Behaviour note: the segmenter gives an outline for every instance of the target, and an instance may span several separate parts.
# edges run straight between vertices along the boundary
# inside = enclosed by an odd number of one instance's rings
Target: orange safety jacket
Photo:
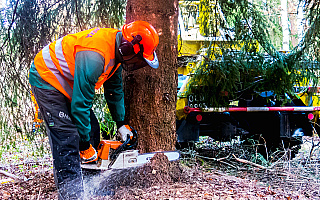
[[[72,99],[73,85],[75,66],[75,57],[77,52],[84,51],[94,51],[102,55],[105,61],[104,70],[95,86],[95,89],[99,89],[106,80],[109,79],[120,65],[115,66],[115,50],[116,34],[120,31],[112,28],[94,28],[89,30],[67,35],[52,43],[43,48],[35,57],[34,62],[36,68],[41,78],[50,84],[66,96],[71,101]]]

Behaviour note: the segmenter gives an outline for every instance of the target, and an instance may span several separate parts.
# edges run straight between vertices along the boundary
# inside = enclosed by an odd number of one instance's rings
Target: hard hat
[[[134,50],[136,54],[140,51],[143,53],[143,57],[148,64],[149,65],[153,68],[158,68],[159,64],[155,50],[157,46],[159,43],[159,38],[157,33],[155,29],[152,25],[147,22],[143,21],[134,21],[134,22],[127,24],[122,27],[122,34],[124,38],[125,39],[130,42],[138,35],[139,35],[143,38],[139,42],[139,46],[138,44],[134,45]]]

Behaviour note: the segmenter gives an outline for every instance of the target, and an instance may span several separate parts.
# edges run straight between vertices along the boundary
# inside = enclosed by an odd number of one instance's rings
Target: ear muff
[[[134,50],[133,46],[130,42],[124,41],[124,43],[123,41],[119,47],[119,51],[122,56],[128,56],[134,54]]]
[[[121,45],[119,47],[119,51],[122,56],[128,56],[132,55],[137,54],[140,52],[143,53],[143,47],[140,43],[140,42],[142,39],[143,38],[139,35],[136,35],[131,42],[129,42],[123,38],[122,39]]]

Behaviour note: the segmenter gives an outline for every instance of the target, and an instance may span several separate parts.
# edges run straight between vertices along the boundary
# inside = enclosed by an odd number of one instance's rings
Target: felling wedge
[[[178,160],[180,156],[179,152],[175,151],[156,152],[140,154],[138,150],[134,150],[137,144],[137,133],[133,128],[133,137],[128,137],[127,141],[123,142],[110,140],[102,140],[99,145],[97,149],[98,155],[98,161],[94,163],[82,164],[81,167],[85,169],[107,170],[112,169],[122,169],[141,166],[148,162],[156,153],[163,153],[167,156],[169,161],[173,161]]]

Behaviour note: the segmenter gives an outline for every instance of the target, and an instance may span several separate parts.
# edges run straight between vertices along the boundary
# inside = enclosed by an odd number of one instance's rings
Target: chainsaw
[[[92,163],[84,164],[80,164],[83,169],[107,170],[114,169],[124,169],[132,167],[136,167],[141,166],[148,162],[156,153],[162,153],[167,156],[169,161],[178,160],[180,156],[179,152],[175,151],[154,152],[150,153],[139,154],[139,151],[135,149],[137,145],[137,131],[130,127],[132,130],[133,136],[126,138],[128,139],[124,142],[112,140],[102,140],[99,144],[97,150],[98,157],[98,161]]]

